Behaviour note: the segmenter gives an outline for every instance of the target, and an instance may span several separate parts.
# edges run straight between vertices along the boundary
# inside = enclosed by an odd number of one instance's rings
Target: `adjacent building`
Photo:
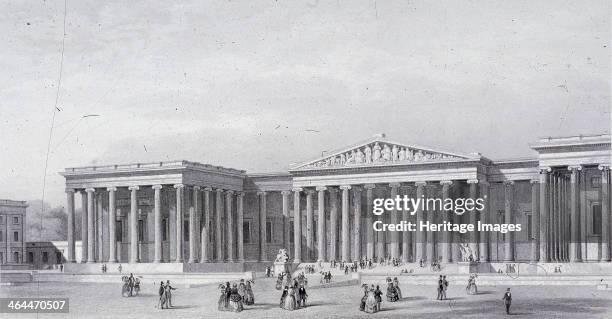
[[[264,262],[273,260],[280,248],[287,248],[293,262],[331,261],[353,261],[365,258],[395,258],[408,262],[439,260],[446,263],[461,261],[466,247],[482,262],[610,262],[612,225],[610,213],[610,135],[600,135],[544,138],[530,145],[535,155],[526,159],[492,160],[478,153],[464,154],[393,141],[382,134],[290,168],[287,172],[257,173],[188,161],[138,163],[68,168],[60,174],[66,178],[68,225],[68,243],[65,256],[66,262],[76,262],[75,228],[80,227],[83,235],[80,253],[82,262],[127,263],[215,263]],[[419,211],[413,216],[406,213],[375,215],[371,213],[373,199],[406,194],[413,197],[461,198],[486,198],[486,208],[482,212],[459,215]],[[473,232],[466,234],[446,232],[374,232],[372,225],[377,219],[391,224],[404,220],[451,221],[457,223],[521,223],[522,231],[514,233]],[[75,205],[83,208],[82,224],[75,225]]]
[[[25,247],[26,211],[27,205],[25,201],[19,201],[3,199],[0,199],[0,264],[20,263],[24,263]]]

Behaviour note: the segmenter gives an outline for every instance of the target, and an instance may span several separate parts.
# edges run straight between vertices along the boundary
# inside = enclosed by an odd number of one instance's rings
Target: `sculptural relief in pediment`
[[[416,162],[423,162],[447,160],[462,159],[463,157],[445,153],[433,151],[382,141],[376,141],[345,151],[340,152],[335,154],[298,167],[299,169],[337,167],[366,166],[397,164]]]

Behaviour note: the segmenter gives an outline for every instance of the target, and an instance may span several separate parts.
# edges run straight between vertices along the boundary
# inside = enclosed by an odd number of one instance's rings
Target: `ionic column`
[[[338,261],[338,256],[337,251],[338,235],[337,231],[338,229],[338,194],[337,196],[338,188],[329,188],[330,204],[330,237],[329,256],[329,260]]]
[[[176,220],[175,224],[176,228],[176,236],[175,240],[176,250],[176,255],[175,262],[179,263],[183,262],[183,214],[184,205],[184,188],[185,188],[183,184],[177,184],[173,186],[176,190]]]
[[[116,239],[116,195],[117,187],[109,187],[107,189],[109,197],[109,219],[108,217],[109,223],[109,263],[117,263],[117,255],[116,248],[117,244]]]
[[[479,258],[480,255],[479,250],[479,234],[477,226],[477,214],[478,212],[474,209],[473,209],[467,213],[469,213],[470,224],[474,225],[474,231],[470,232],[469,236],[470,240],[470,247],[473,253],[473,258]],[[469,196],[475,201],[478,195],[477,193],[478,189],[478,182],[477,178],[472,180],[468,180],[467,182],[469,186]]]
[[[416,241],[415,245],[416,247],[415,262],[424,261],[425,251],[425,233],[419,229],[419,224],[423,219],[423,211],[419,204],[417,208],[416,213],[417,218],[416,219],[417,226],[416,229]],[[423,198],[425,191],[426,182],[416,182],[415,184],[417,188],[416,193],[416,198]]]
[[[227,228],[226,235],[227,233],[227,262],[234,262],[234,232],[232,208],[232,203],[234,191],[228,190],[226,193],[226,203],[225,208],[226,212]]]
[[[210,245],[210,229],[211,201],[210,194],[213,188],[205,187],[203,192],[204,196],[203,209],[203,222],[201,226],[201,234],[200,239],[201,243],[200,248],[201,250],[200,263],[211,262]]]
[[[129,227],[130,233],[130,250],[129,263],[139,263],[138,248],[138,234],[137,230],[138,220],[138,214],[137,191],[139,190],[139,186],[132,186],[128,188],[131,191],[130,204],[131,202]]]
[[[401,254],[403,263],[409,263],[412,252],[411,232],[407,231],[402,231],[402,237]],[[402,218],[405,222],[410,220],[410,212],[405,209],[402,212]],[[406,188],[404,194],[409,196],[409,190],[410,189]]]
[[[95,221],[94,214],[94,201],[95,189],[91,188],[86,188],[87,196],[87,235],[88,239],[87,252],[87,263],[95,263],[95,253],[94,249],[95,235],[94,225]]]
[[[223,213],[223,206],[222,197],[223,189],[216,189],[215,208],[215,235],[216,255],[216,259],[219,263],[224,261],[223,249],[222,232],[221,220]]]
[[[244,193],[240,191],[237,195],[237,227],[238,255],[238,259],[239,263],[244,261],[244,236],[243,231],[244,217]]]
[[[67,203],[66,207],[67,213],[67,240],[68,244],[67,251],[67,262],[71,263],[75,263],[75,241],[74,237],[75,231],[75,226],[74,222],[75,220],[74,197],[75,189],[66,189],[67,199]]]
[[[345,185],[339,187],[342,191],[342,241],[341,245],[342,259],[343,262],[350,262],[350,248],[349,243],[350,239],[349,232],[349,201],[348,192],[352,186]]]
[[[482,223],[490,223],[490,219],[489,198],[489,185],[488,181],[481,180],[479,181],[480,189],[480,196],[483,200],[484,208],[480,213],[480,219]],[[487,262],[490,260],[489,247],[489,232],[484,231],[480,233],[480,250],[479,248],[481,262]]]
[[[610,167],[609,165],[599,165],[598,167],[601,171],[601,195],[602,193],[601,202],[602,228],[601,245],[601,262],[605,262],[610,261],[610,218],[609,199],[610,201],[608,182]]]
[[[374,237],[375,239],[374,233],[372,217],[373,213],[373,190],[376,186],[373,184],[367,184],[363,187],[366,189],[366,199],[367,203],[366,220],[366,258],[370,260],[374,259]]]
[[[309,189],[305,191],[306,195],[306,257],[306,261],[313,261],[314,241],[314,226],[313,197],[314,191]]]
[[[326,229],[325,224],[326,220],[325,211],[325,195],[326,187],[317,187],[318,194],[317,198],[318,202],[318,215],[317,232],[318,254],[317,261],[322,262],[326,262]]]
[[[511,224],[513,218],[512,214],[513,208],[513,198],[514,194],[513,187],[514,181],[504,181],[505,199],[505,224]],[[506,233],[504,247],[505,245],[505,253],[504,262],[510,262],[514,261],[514,249],[513,236],[511,232]]]
[[[442,233],[442,263],[449,263],[451,259],[451,242],[452,234],[449,230]],[[447,198],[449,198],[449,191],[451,184],[452,186],[452,181],[448,180],[446,181],[441,181],[440,183],[442,186],[442,201],[443,206]],[[448,220],[449,215],[447,214],[452,214],[453,212],[442,209],[441,213],[442,213],[444,220]]]
[[[399,235],[397,231],[393,231],[389,233],[391,238],[390,249],[391,250],[390,254],[392,258],[399,258]],[[391,189],[390,194],[390,198],[395,200],[398,194],[398,188],[400,187],[400,183],[390,183],[389,186]],[[390,221],[393,225],[398,223],[398,217],[397,208],[395,207],[390,213],[390,218],[391,217]]]
[[[97,239],[95,248],[97,251],[97,261],[100,262],[104,261],[103,232],[104,227],[103,226],[104,221],[103,210],[103,205],[102,196],[101,192],[96,195],[96,222],[95,226],[97,231]]]
[[[153,185],[152,188],[154,191],[154,256],[153,263],[160,263],[162,260],[162,230],[161,197],[161,193],[162,185]],[[110,194],[109,199],[110,201]],[[114,234],[114,228],[113,231]]]
[[[580,180],[579,187],[579,194],[580,216],[580,245],[581,243],[580,250],[581,256],[583,261],[587,261],[587,215],[587,206],[586,208],[587,200],[587,184],[585,171],[579,174]]]
[[[260,250],[260,254],[259,261],[267,261],[267,240],[266,233],[267,215],[266,192],[257,192],[260,197]]]
[[[81,197],[81,214],[82,218],[81,225],[81,263],[86,263],[88,259],[89,241],[88,242],[89,237],[88,232],[89,225],[88,216],[88,196],[85,190],[80,191]]]
[[[192,196],[192,205],[189,210],[189,256],[188,263],[197,263],[198,261],[197,243],[199,242],[197,236],[199,232],[199,227],[197,218],[197,214],[199,211],[199,196],[200,186],[194,186]]]
[[[354,243],[353,247],[354,253],[353,251],[354,258],[353,260],[357,261],[361,260],[361,234],[360,230],[361,222],[361,188],[357,187],[353,187],[352,192],[353,190],[353,197],[354,219],[354,228],[353,226],[354,234]]]
[[[540,168],[539,189],[539,205],[540,203],[539,212],[540,217],[539,220],[540,224],[539,231],[539,262],[549,262],[549,249],[548,240],[549,234],[548,230],[549,226],[549,208],[548,187],[547,183],[548,179],[548,174],[551,169],[549,168]]]
[[[436,232],[430,231],[426,231],[426,257],[427,263],[431,264],[433,261],[437,260],[435,249],[435,242]],[[427,210],[426,215],[423,217],[431,224],[435,224],[435,212],[432,208]],[[429,197],[427,187],[426,185],[425,190],[425,194],[426,192],[425,198]],[[431,195],[435,197],[435,189]],[[433,187],[434,185],[429,184]]]
[[[538,261],[539,243],[539,224],[540,226],[539,217],[539,189],[538,180],[530,180],[531,188],[531,205],[532,227],[531,231],[533,237],[528,239],[532,241],[531,244],[531,262],[534,263]]]
[[[553,261],[560,261],[559,254],[559,218],[560,214],[559,209],[559,188],[560,190],[558,173],[554,172],[552,177],[553,177],[553,185],[552,189],[553,193],[553,206],[552,204],[553,209],[552,218],[553,218],[552,222],[553,228],[552,236],[553,240]]]
[[[294,194],[294,263],[301,263],[301,221],[300,200],[300,193],[302,190],[302,188],[293,188]]]
[[[283,225],[283,247],[289,252],[291,251],[290,246],[290,232],[289,199],[290,191],[281,191],[282,199],[282,203]]]

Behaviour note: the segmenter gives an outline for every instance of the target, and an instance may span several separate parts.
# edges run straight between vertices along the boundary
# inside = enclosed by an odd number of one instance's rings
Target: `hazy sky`
[[[610,1],[457,1],[183,1],[174,5],[167,1],[68,1],[67,9],[64,66],[47,172],[46,199],[56,206],[65,203],[64,179],[56,173],[70,166],[184,159],[259,172],[286,170],[289,164],[321,155],[321,151],[340,148],[384,131],[391,140],[462,152],[480,152],[491,159],[534,156],[528,145],[539,137],[610,132]],[[44,164],[55,100],[61,48],[64,2],[59,0],[1,1],[0,6],[0,109],[1,113],[0,198],[24,200],[42,197]]]

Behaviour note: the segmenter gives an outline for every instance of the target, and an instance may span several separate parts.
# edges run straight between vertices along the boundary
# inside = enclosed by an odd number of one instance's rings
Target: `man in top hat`
[[[509,288],[508,287],[502,299],[504,300],[506,311],[507,315],[511,313],[509,312],[512,300],[512,296]]]

